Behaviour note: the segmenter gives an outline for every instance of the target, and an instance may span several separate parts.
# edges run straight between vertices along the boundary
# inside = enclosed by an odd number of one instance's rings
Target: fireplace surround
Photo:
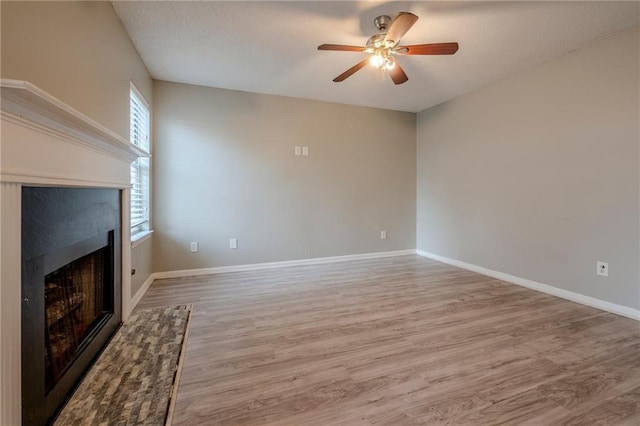
[[[126,319],[132,308],[130,289],[130,222],[128,202],[119,202],[130,198],[129,170],[131,162],[144,153],[120,136],[28,82],[2,79],[0,86],[1,92],[0,201],[2,208],[0,219],[0,248],[1,252],[0,287],[0,425],[30,424],[29,420],[23,417],[23,375],[33,369],[45,369],[47,361],[46,344],[38,347],[23,346],[22,329],[30,319],[23,319],[23,306],[30,295],[22,295],[23,273],[23,218],[23,193],[33,188],[99,190],[109,191],[118,203],[111,211],[117,222],[104,226],[86,225],[92,232],[61,243],[62,252],[78,250],[73,256],[62,255],[57,261],[50,257],[48,267],[43,267],[38,281],[44,286],[49,282],[50,292],[62,292],[49,298],[52,303],[59,302],[67,287],[67,312],[80,309],[78,302],[82,299],[87,316],[76,315],[67,330],[77,329],[80,340],[60,361],[59,370],[75,368],[63,364],[69,360],[77,362],[88,350],[84,338],[93,333],[88,326],[114,321],[116,326]],[[112,276],[100,279],[114,282],[113,300],[104,300],[89,308],[87,291],[60,274],[62,270],[73,274],[73,268],[83,270],[83,259],[97,251],[103,251],[91,262],[114,263]],[[40,394],[54,393],[64,380],[43,379]],[[49,312],[52,320],[65,312],[56,304]],[[29,353],[39,351],[38,364],[29,359]],[[123,90],[124,106],[128,105],[128,84]],[[80,248],[95,237],[98,244]],[[57,351],[64,348],[66,343],[59,339]],[[45,330],[40,327],[41,340],[45,341]],[[46,295],[42,294],[40,303],[44,307]],[[40,313],[44,312],[46,324],[47,311],[41,306]],[[89,274],[100,274],[89,267]]]
[[[42,425],[51,420],[119,325],[121,320],[120,191],[116,189],[93,188],[38,187],[24,186],[22,193],[22,363],[30,367],[22,370],[22,422],[31,425]]]

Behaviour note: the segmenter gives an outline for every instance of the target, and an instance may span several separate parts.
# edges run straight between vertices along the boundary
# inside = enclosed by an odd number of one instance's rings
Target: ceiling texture
[[[624,30],[640,25],[640,3],[607,1],[536,2],[422,1],[405,2],[297,1],[214,1],[204,2],[182,1],[113,1],[113,5],[153,78],[174,82],[412,112],[418,112],[494,82],[523,72],[545,62]],[[418,21],[402,39],[401,45],[458,41],[460,50],[453,56],[398,56],[399,61],[410,79],[402,85],[394,85],[388,77],[372,67],[366,67],[341,83],[334,83],[332,79],[364,58],[366,54],[358,52],[317,51],[317,46],[324,43],[362,45],[377,31],[373,23],[374,18],[380,15],[396,16],[401,10],[419,15]]]

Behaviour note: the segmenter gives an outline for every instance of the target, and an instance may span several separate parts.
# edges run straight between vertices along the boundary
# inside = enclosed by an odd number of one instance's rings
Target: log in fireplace
[[[120,191],[115,189],[78,188],[22,187],[22,366],[22,414],[23,424],[35,425],[48,424],[53,418],[120,324],[121,297],[120,292],[121,263],[120,248]]]

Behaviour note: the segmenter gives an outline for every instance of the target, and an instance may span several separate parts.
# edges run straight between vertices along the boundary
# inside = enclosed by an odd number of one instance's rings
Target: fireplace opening
[[[100,327],[106,318],[114,313],[113,296],[110,275],[110,247],[106,246],[71,262],[45,276],[44,294],[45,303],[45,388],[47,393],[58,383],[77,356],[85,347],[95,329]]]

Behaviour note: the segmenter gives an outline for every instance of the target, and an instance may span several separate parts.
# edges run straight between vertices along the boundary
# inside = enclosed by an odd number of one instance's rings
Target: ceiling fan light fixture
[[[369,60],[369,63],[374,67],[383,71],[385,70],[389,71],[395,67],[395,62],[390,58],[391,52],[389,49],[381,48],[375,50]]]
[[[374,54],[370,57],[369,63],[376,68],[380,68],[385,64],[386,60],[380,52],[379,51]]]

